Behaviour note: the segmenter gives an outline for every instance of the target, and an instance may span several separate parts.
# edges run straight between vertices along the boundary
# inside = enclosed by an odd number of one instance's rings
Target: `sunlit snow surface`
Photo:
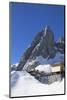
[[[52,67],[49,65],[40,65],[36,67],[35,70],[44,71],[46,73],[51,73],[52,71]]]
[[[25,71],[13,71],[15,72],[11,72],[11,97],[24,96],[28,96],[39,95],[43,95],[58,94],[64,94],[64,79],[61,81],[55,82],[49,85],[47,84],[43,84],[41,83],[28,73]]]

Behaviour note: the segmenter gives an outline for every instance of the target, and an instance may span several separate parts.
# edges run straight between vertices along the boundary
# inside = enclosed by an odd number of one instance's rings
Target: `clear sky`
[[[29,45],[32,41],[33,39],[39,31],[41,31],[43,28],[44,27],[47,25],[49,25],[54,32],[55,41],[59,39],[60,36],[64,36],[64,6],[50,5],[40,4],[42,5],[38,4],[31,4],[27,3],[29,4],[19,3],[13,2],[11,3],[10,4],[10,55],[11,53],[10,57],[11,55],[10,60],[12,61],[10,61],[13,65],[13,63],[17,63],[20,59],[20,58],[23,54],[24,51]]]

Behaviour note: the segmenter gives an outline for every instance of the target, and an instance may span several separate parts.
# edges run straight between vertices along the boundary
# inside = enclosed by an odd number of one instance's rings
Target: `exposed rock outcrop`
[[[36,57],[41,56],[45,59],[46,58],[50,59],[54,58],[57,52],[59,51],[60,53],[64,53],[64,41],[63,43],[64,40],[63,39],[60,41],[56,43],[55,44],[54,38],[54,34],[50,27],[48,26],[46,26],[42,31],[38,33],[34,39],[31,44],[25,51],[23,55],[20,60],[19,64],[17,68],[18,71],[21,70],[19,71],[23,70],[24,66],[25,66],[25,64],[27,69],[25,70],[29,69],[29,71],[33,68],[37,66],[38,64],[39,66],[39,62],[37,61],[36,63],[36,59],[35,61]],[[34,63],[31,62],[34,60]]]

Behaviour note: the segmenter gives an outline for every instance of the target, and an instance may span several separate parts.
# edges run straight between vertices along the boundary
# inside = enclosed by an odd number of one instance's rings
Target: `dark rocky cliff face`
[[[54,35],[51,29],[49,28],[51,27],[46,27],[42,32],[43,34],[39,42],[35,47],[32,52],[30,58],[31,58],[41,55],[45,58],[49,55],[52,56],[54,56],[55,52],[54,47]]]
[[[55,56],[58,51],[62,53],[64,53],[64,43],[62,42],[55,43],[54,40],[54,34],[50,27],[48,26],[46,26],[42,31],[38,33],[34,39],[31,44],[26,50],[21,58],[18,66],[17,69],[19,71],[23,70],[24,65],[28,62],[27,61],[34,59],[36,59],[36,57],[41,55],[43,58],[47,58],[48,56],[49,59],[55,57]],[[35,67],[40,64],[37,62],[31,66],[35,66]],[[30,65],[29,67],[31,67]]]

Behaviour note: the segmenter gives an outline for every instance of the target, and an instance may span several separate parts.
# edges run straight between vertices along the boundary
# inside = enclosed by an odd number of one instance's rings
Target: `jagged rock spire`
[[[38,33],[32,42],[29,48],[27,48],[22,57],[20,61],[20,64],[18,66],[17,70],[18,70],[22,69],[25,64],[26,63],[28,59],[32,59],[36,57],[37,56],[42,55],[43,57],[47,57],[49,55],[54,55],[54,47],[53,49],[54,43],[54,35],[52,31],[49,26],[46,26],[42,31]]]
[[[39,31],[38,33],[33,40],[31,44],[26,50],[21,58],[21,59],[17,68],[17,70],[22,70],[24,66],[27,62],[28,61],[36,59],[36,57],[41,56],[44,58],[51,58],[55,57],[56,52],[57,52],[55,48],[54,35],[53,31],[52,30],[49,26],[47,26],[44,28],[43,29],[40,33]],[[38,64],[39,63],[35,62],[37,64],[34,64],[34,66]],[[56,43],[56,48],[58,48],[58,46]],[[29,66],[28,69],[30,66],[29,64]],[[63,47],[63,44],[62,45]]]

